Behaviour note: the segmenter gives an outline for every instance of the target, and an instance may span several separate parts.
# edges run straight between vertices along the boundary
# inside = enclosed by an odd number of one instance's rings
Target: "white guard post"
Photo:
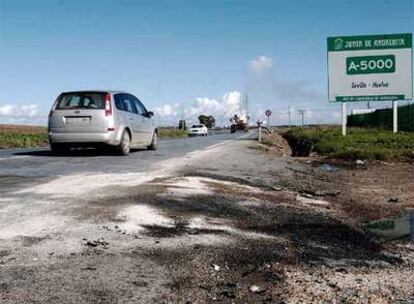
[[[258,142],[261,143],[262,135],[262,123],[259,123],[259,131]]]
[[[347,118],[347,107],[346,102],[342,102],[342,135],[345,136],[346,136],[346,132]]]
[[[393,100],[393,133],[397,133],[398,131],[398,102],[397,100]]]

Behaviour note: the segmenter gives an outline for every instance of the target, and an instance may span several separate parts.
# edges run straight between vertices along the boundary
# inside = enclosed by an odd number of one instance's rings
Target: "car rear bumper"
[[[113,145],[119,145],[119,138],[118,140],[115,132],[90,133],[83,133],[61,132],[57,132],[49,131],[49,139],[51,143],[101,143]]]
[[[196,130],[198,131],[191,131],[189,132],[189,136],[193,136],[204,135],[208,133],[201,130]]]

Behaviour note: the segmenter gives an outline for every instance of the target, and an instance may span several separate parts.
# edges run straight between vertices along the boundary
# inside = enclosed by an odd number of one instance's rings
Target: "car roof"
[[[126,93],[130,94],[128,92],[117,90],[99,90],[93,89],[91,90],[78,90],[68,91],[62,92],[62,94],[77,93],[87,93],[85,92],[92,93],[90,92],[99,93],[106,93],[115,94],[122,93]]]

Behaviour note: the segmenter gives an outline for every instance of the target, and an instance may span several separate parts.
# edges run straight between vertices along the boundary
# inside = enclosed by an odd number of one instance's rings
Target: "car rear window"
[[[200,125],[193,125],[192,128],[201,128],[204,126]]]
[[[65,93],[61,95],[57,104],[56,109],[60,110],[71,109],[104,109],[105,107],[104,97],[106,93],[85,92],[75,93]]]

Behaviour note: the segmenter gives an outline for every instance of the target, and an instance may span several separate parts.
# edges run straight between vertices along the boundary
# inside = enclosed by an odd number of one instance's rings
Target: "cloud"
[[[155,108],[154,113],[161,118],[176,117],[179,115],[179,111],[180,105],[179,103],[174,103],[172,104],[165,104],[161,106]]]
[[[37,104],[14,105],[8,104],[0,104],[0,123],[11,124],[24,124],[41,125],[45,125],[47,121],[47,115],[41,112]]]
[[[269,57],[265,56],[262,55],[257,58],[252,60],[249,65],[249,70],[253,72],[259,72],[272,68],[273,64],[273,60]]]
[[[198,116],[202,114],[205,115],[211,115],[216,118],[217,124],[227,124],[230,118],[236,114],[241,115],[247,115],[243,105],[243,95],[238,91],[231,91],[224,94],[222,98],[200,97],[195,99],[190,106],[183,106],[179,103],[172,103],[163,105],[155,108],[155,113],[158,120],[161,125],[172,124],[178,124],[178,122],[182,116],[191,123],[198,121]]]
[[[15,118],[33,118],[38,116],[39,112],[38,105],[36,104],[18,105],[14,105],[6,104],[4,105],[0,104],[0,117]]]
[[[206,97],[202,98],[197,98],[189,110],[189,113],[191,116],[204,114],[206,115],[227,116],[231,117],[232,115],[240,113],[242,110],[242,95],[239,91],[226,92],[221,99],[214,99]]]

